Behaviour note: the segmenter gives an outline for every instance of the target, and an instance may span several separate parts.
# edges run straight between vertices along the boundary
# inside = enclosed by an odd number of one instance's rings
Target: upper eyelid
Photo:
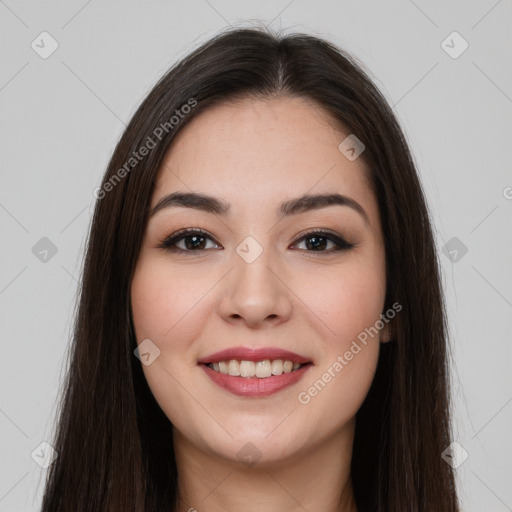
[[[328,238],[337,245],[345,245],[352,246],[356,245],[347,241],[344,236],[326,228],[311,228],[304,232],[299,233],[292,243],[294,245],[302,241],[305,237],[316,234],[320,234]],[[200,228],[184,228],[163,238],[159,246],[164,246],[166,242],[173,241],[172,246],[189,236],[200,235],[210,239],[217,245],[222,245],[217,241],[215,237],[204,230]],[[197,251],[184,251],[187,252],[199,252]],[[335,239],[339,239],[340,244]]]

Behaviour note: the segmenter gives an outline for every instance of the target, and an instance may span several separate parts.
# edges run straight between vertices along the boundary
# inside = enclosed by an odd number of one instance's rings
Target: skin
[[[174,441],[182,496],[179,510],[217,511],[260,510],[356,511],[349,476],[356,413],[369,390],[377,364],[380,343],[389,340],[389,323],[373,338],[306,404],[299,403],[298,394],[307,390],[343,355],[361,332],[374,325],[384,311],[386,286],[384,245],[377,202],[367,178],[367,170],[361,158],[350,162],[337,148],[350,131],[344,130],[321,108],[302,98],[281,97],[269,99],[246,99],[209,108],[187,124],[174,141],[159,172],[151,207],[170,192],[197,192],[214,196],[232,204],[230,213],[224,216],[184,207],[164,208],[149,218],[131,289],[133,319],[138,344],[148,338],[160,349],[160,355],[143,369],[152,393],[174,427]],[[238,397],[213,383],[196,361],[219,350],[240,345],[251,348],[271,346],[288,349],[306,357],[314,363],[299,382],[266,398]],[[351,197],[363,207],[368,220],[348,206],[333,205],[278,219],[276,209],[282,201],[303,195],[335,192]],[[163,239],[183,228],[201,228],[209,233],[200,252],[182,239],[177,246],[190,251],[184,255],[157,247]],[[312,228],[331,230],[355,246],[347,251],[332,252],[333,242],[315,251],[301,233]],[[264,248],[262,254],[250,264],[238,255],[235,248],[250,235]],[[259,458],[253,465],[241,462],[236,454],[249,442],[256,447]]]

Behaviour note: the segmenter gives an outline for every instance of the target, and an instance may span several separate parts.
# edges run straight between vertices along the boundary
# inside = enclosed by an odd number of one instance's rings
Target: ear
[[[384,326],[381,330],[380,333],[380,337],[379,339],[381,343],[386,343],[394,339],[394,335],[395,331],[394,327],[395,325],[394,319],[392,319],[387,322],[384,322]]]

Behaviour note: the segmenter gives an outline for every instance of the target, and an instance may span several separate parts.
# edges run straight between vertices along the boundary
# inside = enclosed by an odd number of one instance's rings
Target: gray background
[[[244,25],[249,20],[262,20],[286,31],[303,31],[325,37],[355,55],[369,68],[407,133],[434,217],[439,251],[447,244],[453,259],[441,254],[453,350],[453,385],[455,439],[470,455],[457,471],[464,511],[500,512],[512,509],[511,465],[512,441],[510,434],[512,415],[511,355],[512,307],[511,153],[512,42],[511,1],[325,1],[316,3],[298,0],[236,2],[227,0],[159,1],[124,1],[51,2],[0,0],[0,108],[1,161],[0,218],[2,237],[0,288],[1,334],[0,389],[0,512],[39,510],[45,471],[30,457],[33,450],[50,437],[69,337],[84,244],[94,205],[92,190],[97,187],[118,137],[140,101],[172,63],[228,24]],[[456,30],[470,46],[457,58],[452,58],[440,44]],[[51,42],[39,34],[47,30],[60,46],[45,60],[30,47],[33,41],[48,50]],[[41,253],[48,241],[39,242],[44,236],[51,240],[58,252]],[[461,41],[447,39],[453,51],[461,50]]]

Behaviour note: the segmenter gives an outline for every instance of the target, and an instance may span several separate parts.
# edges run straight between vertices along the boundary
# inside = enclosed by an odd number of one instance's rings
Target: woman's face
[[[160,171],[150,207],[157,209],[150,216],[131,288],[132,311],[137,341],[142,353],[143,369],[153,395],[183,441],[204,453],[225,459],[266,462],[289,460],[330,439],[353,432],[354,418],[371,385],[378,359],[379,341],[388,327],[373,337],[364,330],[374,327],[383,312],[386,287],[384,247],[377,203],[369,185],[363,160],[337,148],[350,133],[340,131],[323,110],[298,97],[225,103],[206,110],[186,125],[172,144]],[[295,203],[299,197],[335,194],[349,198],[328,204],[322,200]],[[189,198],[187,203],[164,198],[175,193],[208,196],[209,200]],[[168,237],[185,228],[202,231],[187,233],[165,244]],[[225,212],[216,206],[226,205]]]

